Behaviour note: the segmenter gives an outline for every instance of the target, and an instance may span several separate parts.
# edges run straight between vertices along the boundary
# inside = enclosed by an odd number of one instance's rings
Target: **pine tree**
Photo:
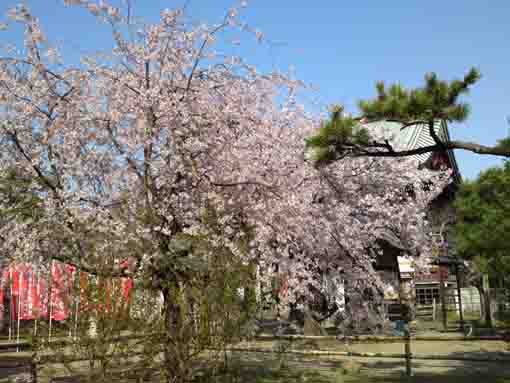
[[[335,106],[332,110],[330,119],[323,123],[319,130],[307,140],[307,145],[313,152],[314,159],[319,162],[328,162],[348,156],[391,157],[401,157],[450,149],[462,149],[481,154],[486,154],[510,157],[510,138],[501,139],[495,146],[486,146],[476,143],[457,141],[444,142],[436,133],[434,127],[436,121],[457,122],[463,122],[469,117],[470,106],[460,100],[461,96],[467,94],[472,86],[482,77],[478,69],[472,68],[463,78],[450,81],[440,80],[435,73],[425,74],[425,82],[422,87],[407,89],[398,83],[387,87],[383,81],[376,83],[377,96],[369,100],[361,100],[358,104],[360,111],[360,116],[356,117],[345,115],[341,106]],[[376,121],[390,121],[402,123],[402,129],[417,125],[425,125],[434,141],[433,145],[407,150],[396,150],[389,141],[378,141],[372,139],[363,124]]]
[[[509,279],[510,265],[510,258],[508,254],[508,245],[510,241],[510,162],[506,162],[504,166],[491,168],[481,173],[477,179],[473,181],[464,182],[455,201],[455,205],[457,213],[456,234],[457,251],[465,258],[474,259],[481,270],[489,273],[498,279],[505,280]]]
[[[504,166],[491,168],[481,173],[476,180],[464,182],[461,187],[455,202],[456,214],[455,234],[457,253],[462,257],[471,261],[474,265],[474,277],[472,282],[479,290],[483,305],[485,321],[490,325],[492,320],[490,312],[490,295],[478,276],[477,272],[485,273],[489,275],[492,281],[499,281],[498,285],[508,286],[510,267],[510,258],[508,254],[508,245],[510,241],[510,162],[507,161]]]

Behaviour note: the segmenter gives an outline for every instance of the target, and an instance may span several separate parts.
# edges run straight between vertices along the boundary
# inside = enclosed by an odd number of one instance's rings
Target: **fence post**
[[[411,339],[409,325],[409,321],[408,324],[404,331],[405,337],[405,354],[406,372],[406,376],[410,377],[413,376],[412,370],[412,366],[411,364],[412,360],[411,343]]]
[[[32,355],[30,361],[30,371],[31,381],[32,383],[36,383],[38,382],[37,369],[39,361],[38,356],[37,349],[38,351],[38,343],[36,338],[34,335],[33,344],[32,343],[33,350]]]

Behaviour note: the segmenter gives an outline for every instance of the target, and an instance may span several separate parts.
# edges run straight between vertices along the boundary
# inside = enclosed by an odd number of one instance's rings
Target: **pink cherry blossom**
[[[350,158],[318,169],[306,151],[304,139],[316,129],[321,119],[308,113],[299,100],[299,93],[310,91],[302,82],[278,72],[266,74],[237,58],[224,57],[215,50],[215,30],[229,30],[230,26],[187,26],[181,10],[164,10],[159,24],[145,26],[137,43],[114,32],[115,50],[101,59],[86,57],[79,66],[63,63],[57,68],[49,61],[55,51],[51,44],[37,44],[45,38],[36,20],[25,7],[11,10],[11,18],[24,24],[26,50],[8,51],[0,59],[0,97],[3,123],[0,128],[0,171],[3,175],[12,170],[30,181],[30,191],[39,197],[38,208],[45,212],[39,221],[12,217],[0,223],[0,253],[22,263],[53,257],[91,269],[101,259],[111,266],[111,274],[127,272],[117,266],[128,258],[136,260],[133,270],[135,277],[167,266],[176,248],[187,246],[180,242],[183,235],[206,239],[209,245],[198,254],[205,259],[214,257],[218,248],[229,249],[232,255],[257,264],[260,282],[268,287],[276,272],[286,277],[286,291],[281,304],[292,303],[323,289],[323,275],[343,271],[353,289],[382,288],[383,282],[371,266],[386,232],[393,233],[408,256],[418,257],[429,252],[428,224],[424,216],[427,206],[449,183],[448,173],[420,170],[413,160]],[[100,17],[108,14],[121,23],[120,11],[103,2],[67,1],[67,5],[82,6]],[[11,208],[9,199],[1,199],[0,209]],[[263,33],[255,31],[256,39],[262,41]],[[428,190],[421,187],[425,181],[432,183]]]

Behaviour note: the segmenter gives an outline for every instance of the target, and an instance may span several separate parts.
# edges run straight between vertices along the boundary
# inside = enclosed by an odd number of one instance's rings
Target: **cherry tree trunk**
[[[181,313],[181,307],[176,299],[175,287],[179,288],[175,286],[172,288],[167,288],[163,290],[164,302],[163,304],[166,332],[164,339],[164,358],[163,371],[167,382],[177,383],[189,381],[191,371],[186,354],[186,345],[182,336],[183,324]]]

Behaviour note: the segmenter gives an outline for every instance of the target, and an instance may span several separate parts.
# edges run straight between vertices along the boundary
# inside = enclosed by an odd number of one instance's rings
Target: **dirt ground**
[[[506,358],[510,361],[510,344],[502,341],[491,340],[489,341],[466,341],[456,340],[434,341],[418,341],[412,340],[411,345],[411,351],[415,356],[426,355],[435,355],[456,358],[469,357],[488,358],[495,356]],[[404,354],[404,343],[346,343],[342,341],[332,340],[302,341],[304,340],[294,340],[291,344],[290,348],[331,351],[347,351],[359,353]],[[274,349],[278,342],[271,340],[264,340],[262,341],[240,343],[239,346],[244,347],[254,347],[266,349]]]
[[[412,341],[411,348],[415,358],[411,364],[415,376],[412,381],[422,383],[464,382],[469,383],[498,383],[507,381],[499,379],[509,378],[508,383],[510,383],[510,351],[506,351],[507,345],[501,341]],[[300,355],[252,352],[234,352],[233,354],[239,361],[241,365],[253,365],[256,369],[246,382],[264,382],[273,382],[272,377],[265,379],[256,378],[259,371],[276,368],[283,358],[293,372],[304,371],[317,373],[317,379],[304,379],[308,382],[337,382],[339,370],[344,363],[354,361],[362,366],[358,374],[343,378],[342,382],[362,383],[381,382],[401,382],[405,372],[405,359],[376,357],[318,356],[306,356]],[[347,344],[337,341],[319,341],[304,347],[297,342],[292,342],[292,348],[301,349],[340,351],[348,351],[360,353],[404,354],[404,345],[400,343],[367,343]],[[425,355],[436,355],[455,359],[466,358],[483,359],[503,358],[506,360],[485,362],[453,360],[422,360],[418,358]],[[0,354],[0,383],[9,375],[16,375],[26,372],[26,368],[4,368],[8,366],[2,363],[2,354]],[[273,351],[276,345],[275,341],[259,341],[244,345]],[[288,381],[297,381],[293,374]],[[279,378],[278,382],[287,382]]]
[[[436,355],[458,357],[476,356],[480,357],[489,356],[495,354],[507,354],[510,362],[510,352],[506,351],[507,346],[503,341],[478,341],[474,342],[466,341],[449,341],[445,342],[437,341],[411,341],[411,349],[412,353],[417,356],[422,355]],[[404,345],[400,343],[376,343],[374,344],[352,344],[345,347],[349,350],[356,352],[387,353],[404,353]]]
[[[338,382],[355,383],[396,382],[435,383],[500,383],[510,383],[510,363],[492,362],[472,362],[450,361],[416,360],[412,362],[412,369],[413,377],[409,379],[405,375],[405,362],[399,359],[379,358],[331,357],[297,358],[290,357],[286,362],[290,371],[318,372],[322,378],[314,380],[307,379],[308,382],[334,383]],[[348,374],[339,379],[339,373],[344,363],[354,362],[361,364],[361,370],[354,374]],[[274,357],[266,355],[258,355],[249,357],[245,353],[241,359],[256,361],[265,366],[275,364]]]
[[[491,383],[510,382],[510,353],[507,349],[508,345],[501,341],[451,341],[412,341],[411,348],[413,354],[412,369],[414,376],[411,381],[422,383],[460,382],[465,383]],[[298,369],[323,371],[326,376],[333,376],[343,363],[354,361],[362,366],[359,374],[342,378],[342,382],[364,383],[379,382],[396,382],[407,381],[405,375],[405,360],[396,358],[373,357],[329,356],[306,356],[290,354],[284,357],[292,368]],[[319,341],[310,349],[336,351],[348,351],[360,353],[404,354],[404,345],[400,343],[368,343],[346,344],[336,341]],[[278,354],[246,353],[239,353],[241,359],[256,361],[262,365],[269,365],[279,358]],[[493,361],[447,360],[424,360],[419,357],[425,355],[429,356],[433,355],[455,359],[488,359]],[[274,342],[265,341],[255,343],[258,348],[270,348],[275,346]],[[330,379],[325,377],[324,382],[336,382],[339,376]],[[505,359],[498,361],[493,358]],[[297,342],[293,346],[300,346]]]

